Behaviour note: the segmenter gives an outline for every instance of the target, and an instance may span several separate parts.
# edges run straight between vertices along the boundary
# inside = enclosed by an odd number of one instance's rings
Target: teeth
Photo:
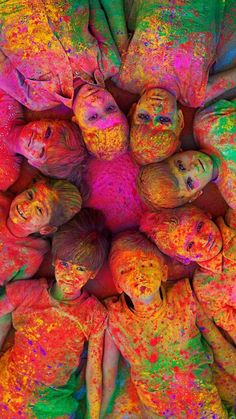
[[[21,217],[25,219],[26,219],[26,217],[24,213],[19,207],[20,206],[17,206],[17,210]]]

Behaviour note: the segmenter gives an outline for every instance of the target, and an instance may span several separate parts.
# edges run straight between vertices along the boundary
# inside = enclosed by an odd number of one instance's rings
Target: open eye
[[[78,270],[76,271],[83,272],[87,269],[83,268],[85,267],[79,266],[76,268]]]
[[[105,110],[107,111],[105,112],[111,113],[117,110],[117,107],[114,105],[109,105]]]
[[[91,115],[88,119],[88,121],[93,121],[98,119],[98,114],[94,113],[96,114]]]
[[[147,122],[150,121],[150,116],[146,113],[142,113],[142,112],[138,114],[138,118],[143,121]]]
[[[43,211],[38,205],[36,208],[39,215],[43,215]]]
[[[51,127],[49,126],[46,131],[45,134],[44,138],[47,139],[51,136],[51,131],[52,133]]]
[[[28,199],[31,200],[33,199],[33,192],[30,190],[28,190],[27,193]]]
[[[193,248],[194,244],[194,242],[192,241],[188,243],[187,247],[187,251],[189,251]]]
[[[204,224],[204,222],[199,222],[197,225],[197,229],[196,227],[197,231],[198,232],[199,232]]]
[[[188,177],[187,180],[186,184],[187,184],[188,189],[194,190],[192,189],[194,189],[193,182],[192,178],[190,177]]]
[[[180,171],[185,171],[186,170],[181,160],[177,160],[177,166]]]
[[[171,119],[168,117],[163,116],[159,116],[158,119],[158,121],[162,124],[166,124],[171,123]]]
[[[60,262],[61,266],[68,268],[69,267],[69,263],[65,261],[62,261]]]

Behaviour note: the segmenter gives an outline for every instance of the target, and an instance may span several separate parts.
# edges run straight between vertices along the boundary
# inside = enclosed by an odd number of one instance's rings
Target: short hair
[[[81,208],[82,204],[82,200],[81,195],[79,191],[76,186],[65,180],[59,180],[50,178],[46,178],[35,183],[34,187],[37,187],[37,183],[44,183],[48,189],[52,190],[57,195],[57,199],[52,208],[52,215],[48,225],[57,227],[69,221]]]
[[[100,211],[90,208],[83,208],[71,221],[58,229],[53,238],[52,248],[53,260],[57,258],[67,261],[70,260],[85,267],[90,270],[95,271],[101,268],[108,255],[109,247],[109,232],[105,225],[105,219],[103,215]]]
[[[86,145],[88,151],[93,155],[99,158],[106,160],[111,160],[115,157],[117,157],[124,153],[127,149],[128,145],[129,131],[128,122],[124,119],[123,123],[117,124],[111,127],[109,127],[103,130],[85,129],[82,130],[84,141]]]
[[[179,150],[181,143],[178,136],[174,131],[168,130],[162,131],[154,127],[153,129],[150,125],[141,125],[131,124],[130,141],[130,147],[134,160],[140,165],[144,165],[156,162],[159,162],[169,157],[177,151]]]
[[[148,207],[152,209],[169,208],[174,208],[183,205],[189,201],[189,197],[183,197],[180,190],[178,181],[176,177],[171,173],[169,166],[168,161],[164,161],[159,163],[154,163],[144,166],[140,169],[137,181],[137,187],[141,197]]]
[[[47,157],[46,161],[42,163],[38,162],[34,163],[34,166],[38,168],[44,175],[62,179],[66,179],[72,182],[78,181],[81,177],[82,167],[83,169],[82,162],[87,158],[87,151],[83,140],[81,131],[77,125],[69,121],[64,120],[59,120],[61,127],[59,128],[59,132],[57,144],[51,144],[47,149]]]

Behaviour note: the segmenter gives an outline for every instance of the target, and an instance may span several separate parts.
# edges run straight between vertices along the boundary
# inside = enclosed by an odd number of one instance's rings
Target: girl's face
[[[56,259],[55,266],[55,276],[57,283],[65,298],[71,299],[75,298],[80,295],[81,289],[88,281],[90,279],[94,278],[97,272],[91,271],[85,267],[81,265],[75,263],[71,261],[65,261],[61,259]]]

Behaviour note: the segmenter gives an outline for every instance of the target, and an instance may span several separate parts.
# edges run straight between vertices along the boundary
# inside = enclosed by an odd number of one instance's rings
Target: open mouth
[[[27,216],[26,218],[24,212],[20,209],[18,205],[17,204],[16,209],[21,218],[24,218],[22,219],[27,220]]]
[[[201,160],[199,158],[198,160],[199,162],[204,172],[205,172],[205,168]]]

